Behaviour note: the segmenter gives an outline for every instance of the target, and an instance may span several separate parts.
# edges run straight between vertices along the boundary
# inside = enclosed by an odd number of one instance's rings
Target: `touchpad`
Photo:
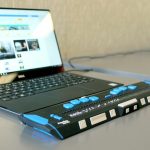
[[[74,99],[80,97],[81,97],[94,93],[94,90],[85,88],[84,87],[77,86],[73,87],[69,87],[62,89],[58,89],[60,90],[53,91],[53,94],[57,100],[57,98],[59,99],[63,99],[64,101],[67,100]]]

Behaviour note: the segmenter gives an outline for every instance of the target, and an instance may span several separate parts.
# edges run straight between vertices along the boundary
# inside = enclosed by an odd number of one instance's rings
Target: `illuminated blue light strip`
[[[65,139],[64,138],[61,133],[56,129],[58,128],[55,128],[52,124],[48,124],[49,126],[55,130],[60,137],[61,139]]]
[[[50,136],[54,136],[53,135],[41,129],[34,127],[32,128],[34,129],[41,132]]]
[[[42,126],[48,125],[57,132],[57,134],[61,137],[59,138],[64,139],[60,132],[57,130],[57,128],[52,125],[53,124],[48,123],[48,119],[42,117],[37,115],[32,114],[28,115],[29,114],[23,114],[23,117],[32,121],[39,124],[44,125]],[[35,128],[34,125],[33,128]],[[41,130],[40,128],[39,130]]]

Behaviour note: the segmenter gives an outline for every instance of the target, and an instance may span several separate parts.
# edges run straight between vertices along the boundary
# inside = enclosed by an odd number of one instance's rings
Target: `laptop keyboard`
[[[90,81],[94,79],[78,75],[67,73],[60,73],[60,74],[43,77],[32,79],[20,81],[14,82],[7,84],[0,85],[0,99],[4,101],[14,100],[23,97],[25,97],[49,91],[66,87],[73,86],[79,84],[85,83]]]

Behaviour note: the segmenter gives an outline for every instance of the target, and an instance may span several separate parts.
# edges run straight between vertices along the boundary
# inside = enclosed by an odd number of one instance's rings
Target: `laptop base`
[[[150,104],[150,81],[140,82],[133,85],[124,86],[116,87],[112,89],[78,98],[74,100],[71,100],[67,102],[52,106],[28,113],[20,115],[20,119],[23,123],[28,125],[40,131],[45,132],[49,134],[52,134],[61,139],[64,139],[76,134],[84,131],[119,117],[129,114],[142,108]]]

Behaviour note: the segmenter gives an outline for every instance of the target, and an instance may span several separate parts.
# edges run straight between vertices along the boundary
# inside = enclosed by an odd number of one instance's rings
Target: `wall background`
[[[101,55],[109,53],[123,52],[137,50],[150,50],[150,1],[148,0],[100,0],[0,0],[0,7],[12,7],[35,8],[47,8],[51,10],[54,24],[62,55],[64,59],[76,56],[87,55]]]

